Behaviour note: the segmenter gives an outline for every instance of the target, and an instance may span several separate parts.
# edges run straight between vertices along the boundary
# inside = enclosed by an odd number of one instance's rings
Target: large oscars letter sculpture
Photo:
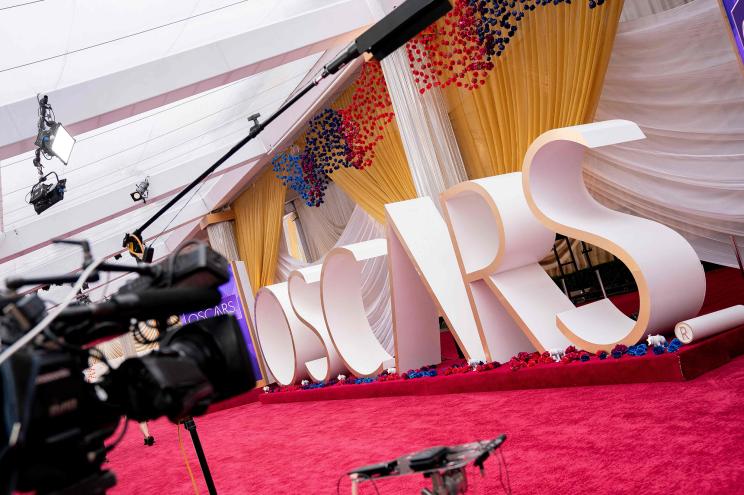
[[[325,323],[321,304],[320,285],[321,265],[315,265],[293,271],[289,277],[288,283],[290,302],[298,319],[314,332],[321,341],[327,357],[319,360],[308,362],[307,367],[311,377],[316,381],[327,381],[341,373],[346,373],[346,368],[334,346]]]
[[[704,272],[696,254],[687,241],[674,230],[655,222],[608,209],[592,198],[585,186],[582,173],[582,162],[586,148],[594,148],[641,139],[645,137],[637,125],[628,121],[615,120],[552,130],[541,135],[527,150],[523,167],[523,189],[531,211],[546,227],[569,237],[586,241],[615,255],[629,268],[638,286],[640,303],[637,321],[627,318],[609,300],[605,299],[559,313],[556,317],[559,329],[580,348],[590,351],[608,348],[617,343],[636,344],[645,334],[669,330],[678,322],[696,315],[701,307],[705,292]]]
[[[260,288],[256,297],[255,312],[257,336],[268,368],[279,384],[286,386],[307,377],[306,362],[315,369],[323,364],[316,361],[325,361],[324,349],[318,337],[298,319],[291,307],[288,292],[287,283],[281,283]]]
[[[486,361],[490,360],[480,334],[457,263],[455,251],[443,218],[429,196],[386,205],[387,235],[393,259],[390,264],[391,294],[394,311],[393,321],[396,344],[396,354],[401,370],[441,362],[439,332],[436,322],[437,308],[441,313],[467,359]]]
[[[385,239],[375,239],[332,249],[327,255],[321,268],[320,289],[323,313],[328,331],[335,348],[348,369],[358,376],[375,376],[387,368],[393,366],[394,359],[382,346],[374,334],[367,318],[361,291],[362,261],[387,255]]]
[[[564,349],[570,342],[556,327],[555,314],[575,308],[538,263],[553,247],[555,233],[542,225],[530,211],[521,188],[522,173],[512,173],[461,183],[442,194],[442,203],[453,239],[457,246],[458,261],[468,289],[474,313],[478,318],[492,359],[503,361],[520,352],[536,348],[542,351],[559,348]]]

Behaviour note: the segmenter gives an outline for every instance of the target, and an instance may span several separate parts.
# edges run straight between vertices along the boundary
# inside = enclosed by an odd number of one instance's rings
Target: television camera
[[[117,438],[107,442],[114,434],[123,416],[140,422],[166,416],[175,423],[205,412],[208,405],[252,389],[255,380],[242,332],[232,316],[221,316],[184,325],[172,324],[172,316],[219,303],[219,286],[228,280],[227,261],[204,244],[189,242],[158,265],[123,266],[92,260],[88,244],[74,242],[84,247],[83,272],[68,276],[6,280],[8,291],[0,295],[0,392],[3,397],[0,428],[0,493],[10,493],[14,490],[34,491],[40,494],[102,494],[116,483],[113,473],[102,467],[107,454],[124,435],[126,420]],[[106,301],[95,304],[74,303],[47,311],[45,302],[34,292],[23,295],[16,291],[25,286],[76,282],[71,302],[79,284],[99,278],[99,273],[109,271],[133,271],[140,275]],[[136,329],[139,322],[146,322],[159,330],[158,349],[147,355],[126,359],[117,369],[109,369],[98,383],[89,383],[83,378],[91,356],[106,362],[106,358],[93,345]],[[36,331],[38,335],[22,345]]]

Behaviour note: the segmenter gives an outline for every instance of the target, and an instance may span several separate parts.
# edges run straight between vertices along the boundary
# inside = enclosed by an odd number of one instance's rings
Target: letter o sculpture
[[[256,332],[265,361],[268,368],[279,384],[287,386],[307,377],[306,363],[323,358],[324,354],[324,349],[317,336],[298,319],[292,309],[289,298],[287,282],[273,285],[262,287],[256,297],[255,308]]]

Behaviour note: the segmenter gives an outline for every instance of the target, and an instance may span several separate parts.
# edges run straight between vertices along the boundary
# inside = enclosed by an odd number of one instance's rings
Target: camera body
[[[175,422],[203,413],[211,403],[237,395],[256,386],[243,334],[233,317],[225,315],[184,325],[167,325],[168,318],[184,311],[194,311],[218,303],[221,298],[218,287],[228,279],[227,262],[203,243],[165,260],[123,288],[106,303],[70,305],[32,344],[21,349],[0,365],[0,392],[3,398],[0,421],[0,493],[10,493],[15,489],[43,494],[102,494],[116,483],[114,474],[101,468],[107,454],[116,442],[108,446],[103,442],[114,434],[122,416],[139,421],[150,420],[165,416]],[[115,369],[110,369],[98,383],[88,383],[83,377],[95,342],[123,334],[138,322],[154,319],[160,332],[159,349],[147,355],[128,359]],[[25,295],[7,294],[0,297],[0,349],[17,340],[46,316],[45,304],[35,294]]]

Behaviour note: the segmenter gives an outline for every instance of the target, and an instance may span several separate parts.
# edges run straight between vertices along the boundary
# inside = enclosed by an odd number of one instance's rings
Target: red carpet
[[[255,403],[214,413],[197,420],[201,437],[220,494],[333,494],[338,477],[350,468],[390,458],[428,446],[492,437],[503,432],[510,436],[504,446],[514,493],[584,493],[711,494],[742,493],[744,484],[744,358],[739,358],[692,381],[444,395],[425,397],[402,397],[273,405]],[[119,447],[110,454],[111,466],[121,482],[112,494],[193,494],[177,445],[175,425],[160,420],[150,426],[158,442],[151,448],[144,447],[135,424]],[[418,494],[419,480],[401,479],[379,484],[380,494]],[[486,463],[488,478],[470,493],[500,493],[495,461]],[[206,493],[188,436],[184,444],[200,482],[200,492]],[[371,486],[363,486],[362,494],[375,493]],[[345,482],[341,493],[350,493]]]
[[[720,359],[720,367],[691,380],[583,387],[522,390],[280,404],[243,403],[255,399],[255,393],[233,400],[231,407],[197,419],[200,435],[220,494],[335,494],[337,479],[350,468],[389,459],[426,447],[489,438],[505,432],[509,437],[504,447],[513,493],[637,493],[658,494],[679,493],[712,494],[744,493],[744,356],[728,361],[741,344],[741,330],[699,343],[701,361],[688,363],[692,376],[708,368],[712,359]],[[163,420],[150,424],[157,443],[147,448],[135,424],[109,457],[120,484],[111,492],[116,495],[155,493],[184,495],[193,493],[179,450],[175,426]],[[743,301],[744,284],[735,270],[711,271],[705,313]],[[471,493],[501,493],[497,465],[493,460],[486,463],[487,479],[472,476]],[[403,478],[378,483],[380,494],[417,494],[424,483],[416,478]],[[183,431],[184,445],[202,494],[207,493],[187,432]],[[360,493],[374,494],[373,486],[365,485]],[[574,363],[563,368],[590,366],[594,363]],[[350,493],[346,477],[340,493]],[[519,377],[532,370],[521,370],[509,374]],[[651,356],[631,360],[665,359]]]

